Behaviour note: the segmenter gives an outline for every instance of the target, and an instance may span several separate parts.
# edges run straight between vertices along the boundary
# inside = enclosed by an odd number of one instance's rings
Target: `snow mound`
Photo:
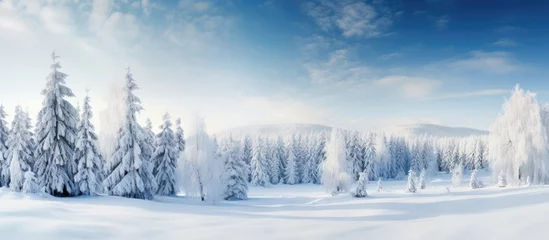
[[[490,133],[488,131],[470,128],[462,127],[453,127],[433,124],[421,123],[417,123],[415,124],[409,124],[391,127],[383,129],[382,132],[404,136],[422,136],[424,135],[436,137],[466,137],[478,135],[487,135]]]

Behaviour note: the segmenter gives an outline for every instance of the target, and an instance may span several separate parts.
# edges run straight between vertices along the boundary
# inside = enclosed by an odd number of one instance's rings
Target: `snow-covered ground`
[[[440,174],[429,182],[428,188],[416,194],[404,193],[405,181],[385,181],[383,193],[374,192],[378,183],[372,182],[368,185],[370,197],[362,199],[351,198],[349,194],[332,197],[325,193],[321,187],[316,185],[276,186],[268,188],[250,188],[250,200],[235,202],[223,202],[215,206],[184,197],[158,197],[153,201],[138,200],[104,196],[68,198],[30,196],[12,192],[7,189],[0,189],[0,239],[460,239],[545,239],[549,234],[549,218],[549,186],[512,187],[503,189],[495,188],[485,172],[483,179],[488,188],[472,190],[467,187],[467,175],[463,182],[463,187],[446,189],[450,184],[450,175]]]

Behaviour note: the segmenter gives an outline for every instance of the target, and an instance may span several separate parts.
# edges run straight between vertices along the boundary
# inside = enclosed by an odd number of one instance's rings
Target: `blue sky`
[[[487,129],[500,111],[502,102],[516,84],[538,93],[541,101],[547,101],[547,53],[549,49],[549,4],[542,1],[375,0],[371,1],[347,0],[336,1],[314,0],[301,1],[295,0],[172,0],[0,0],[0,80],[0,99],[11,113],[18,103],[29,109],[34,116],[41,104],[40,89],[44,86],[50,63],[49,52],[55,48],[68,77],[68,84],[76,93],[75,103],[84,96],[85,89],[89,87],[96,112],[107,106],[110,86],[122,80],[126,63],[132,66],[135,78],[142,89],[138,93],[146,110],[141,115],[142,119],[149,117],[157,124],[165,111],[185,119],[197,111],[205,115],[210,131],[254,124],[285,123],[315,123],[364,130],[416,122],[425,122]]]

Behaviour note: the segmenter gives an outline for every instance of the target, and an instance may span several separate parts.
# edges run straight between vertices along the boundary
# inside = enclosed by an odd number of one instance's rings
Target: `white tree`
[[[544,183],[549,182],[549,145],[548,133],[549,115],[549,108],[540,106],[536,98],[536,94],[523,90],[517,84],[511,96],[503,105],[503,112],[496,120],[490,128],[489,143],[489,156],[490,166],[495,174],[502,173],[511,184],[517,184],[531,176],[532,183]]]
[[[367,191],[368,177],[366,173],[362,172],[360,174],[359,172],[359,177],[355,191],[351,193],[352,196],[356,198],[361,198],[366,197],[368,196]]]
[[[322,166],[322,183],[327,191],[333,195],[336,195],[341,192],[348,192],[351,180],[350,174],[347,170],[347,161],[345,140],[344,133],[340,130],[334,128],[331,133],[331,137],[327,146],[326,152],[327,156],[326,160]]]
[[[287,163],[287,154],[286,147],[284,141],[281,136],[278,136],[275,144],[276,144],[274,151],[274,157],[273,157],[278,163],[279,171],[278,169],[279,177],[279,183],[283,183],[285,180],[285,171]]]
[[[79,125],[79,130],[77,136],[77,140],[75,148],[75,159],[77,160],[78,168],[75,178],[75,184],[83,195],[93,195],[102,191],[102,181],[103,177],[104,161],[100,153],[97,136],[95,132],[95,128],[91,121],[93,115],[90,103],[90,98],[88,95],[84,98],[83,111]]]
[[[377,192],[381,192],[383,189],[382,179],[381,177],[378,179]]]
[[[38,193],[40,192],[40,188],[36,181],[36,180],[35,176],[33,172],[29,170],[24,173],[24,179],[25,179],[23,184],[22,191],[24,193]]]
[[[155,149],[156,149],[151,158],[154,165],[153,174],[156,180],[157,188],[156,195],[176,195],[178,188],[176,184],[176,173],[179,150],[172,128],[171,117],[167,112],[163,117],[163,123],[160,127],[160,132],[156,135]]]
[[[241,158],[245,163],[248,176],[247,178],[248,182],[251,182],[251,162],[253,155],[253,145],[251,137],[247,135],[243,138],[242,143]]]
[[[408,178],[407,185],[405,191],[409,193],[415,193],[417,190],[416,176],[414,171],[410,169],[408,174]]]
[[[423,169],[420,174],[419,181],[419,188],[421,189],[425,189],[426,187],[426,171],[427,170]]]
[[[286,180],[285,178],[285,183],[291,185],[299,183],[299,177],[298,162],[299,150],[298,141],[296,136],[297,135],[293,134],[291,140],[288,144],[287,151],[288,151],[287,156],[287,160],[285,172]]]
[[[154,154],[155,150],[155,135],[153,129],[152,123],[150,119],[148,119],[147,118],[145,127],[143,129],[144,145],[148,147],[142,149],[142,153],[146,159],[152,159],[152,155]],[[155,163],[151,161],[154,167]]]
[[[223,177],[225,186],[224,200],[244,200],[248,198],[247,171],[246,166],[244,162],[241,158],[239,154],[239,146],[233,139],[230,135],[226,143],[225,141],[223,154],[225,162],[225,169]]]
[[[223,182],[224,162],[217,153],[217,146],[213,138],[206,133],[206,128],[203,117],[197,114],[194,118],[193,123],[194,128],[189,132],[191,133],[186,144],[186,148],[182,163],[184,189],[187,196],[199,196],[202,201],[208,201],[215,204],[222,199],[225,189]]]
[[[473,189],[481,188],[483,187],[483,183],[479,180],[477,178],[477,169],[474,169],[472,172],[470,179],[469,186]]]
[[[463,177],[463,165],[460,163],[456,165],[455,166],[452,170],[452,183],[454,187],[457,187],[461,185]]]
[[[498,184],[497,182],[498,187],[503,188],[507,186],[507,180],[505,175],[503,172],[498,175]]]
[[[257,186],[264,186],[268,185],[269,181],[269,177],[267,171],[269,166],[266,158],[265,143],[263,138],[259,137],[256,140],[253,150],[253,156],[251,161],[252,179],[251,183]]]
[[[185,149],[185,145],[184,132],[181,126],[181,119],[179,118],[177,119],[176,120],[176,124],[175,141],[177,145],[178,151],[178,157],[183,153]]]
[[[15,191],[21,191],[23,187],[25,179],[25,171],[32,171],[29,162],[32,162],[32,153],[29,144],[29,138],[27,128],[25,115],[20,106],[17,106],[12,124],[12,129],[7,141],[8,149],[6,156],[7,159],[10,163],[9,168],[9,188]]]
[[[128,67],[125,78],[125,94],[123,99],[125,119],[119,127],[118,134],[113,153],[110,157],[107,166],[109,176],[103,181],[109,195],[143,199],[152,199],[156,188],[156,183],[152,173],[153,165],[150,159],[148,159],[143,150],[149,148],[146,143],[143,128],[138,124],[136,115],[142,108],[140,104],[140,99],[132,93],[138,88]]]
[[[10,164],[7,158],[8,147],[7,144],[9,133],[8,124],[5,119],[7,115],[4,110],[4,106],[0,104],[0,187],[5,186],[9,186],[9,182],[10,176],[9,170]]]
[[[76,172],[77,164],[73,157],[75,152],[76,132],[76,110],[71,103],[64,98],[74,96],[72,90],[65,85],[66,74],[59,71],[61,67],[57,60],[58,56],[53,52],[51,56],[53,63],[51,66],[52,71],[48,77],[46,87],[42,92],[44,98],[41,109],[38,113],[36,135],[37,143],[35,168],[38,184],[45,188],[46,193],[56,196],[73,196],[79,194],[78,188],[75,186],[74,179]]]

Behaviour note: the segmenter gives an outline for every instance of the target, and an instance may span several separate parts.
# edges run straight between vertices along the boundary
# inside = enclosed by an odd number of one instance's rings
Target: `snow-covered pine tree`
[[[381,177],[378,179],[377,192],[381,192],[383,190],[382,179]]]
[[[32,162],[32,152],[29,145],[29,138],[26,121],[26,117],[21,107],[17,105],[12,125],[12,129],[7,141],[8,150],[6,154],[6,157],[10,164],[9,167],[9,187],[14,191],[21,191],[23,187],[25,179],[25,171],[33,171],[29,163]]]
[[[185,149],[185,145],[184,132],[181,126],[181,118],[177,118],[176,120],[176,124],[175,141],[177,145],[178,151],[177,156],[178,158]]]
[[[366,173],[362,172],[360,174],[359,172],[359,177],[355,191],[351,193],[352,196],[356,198],[361,198],[366,197],[368,196],[367,191],[368,177]]]
[[[101,192],[102,188],[104,161],[100,153],[98,142],[98,138],[95,132],[95,128],[91,120],[93,116],[92,108],[90,102],[90,98],[87,94],[84,99],[82,116],[79,125],[79,130],[77,134],[77,139],[75,149],[75,158],[78,165],[78,169],[75,178],[75,183],[82,195],[93,195]]]
[[[498,176],[498,187],[503,188],[505,188],[507,186],[507,182],[506,177],[502,171]]]
[[[454,187],[456,187],[460,186],[462,181],[463,176],[463,166],[461,163],[456,165],[455,166],[452,170],[452,183]]]
[[[40,188],[36,181],[36,178],[33,172],[29,170],[24,173],[24,181],[22,189],[23,194],[24,193],[38,193],[40,192]]]
[[[322,169],[322,165],[323,163],[326,159],[326,141],[327,141],[325,132],[321,132],[318,137],[315,147],[314,152],[315,150],[314,160],[315,166],[313,170],[315,174],[315,178],[313,179],[313,183],[317,184],[321,184]]]
[[[142,149],[141,150],[143,155],[145,159],[152,159],[152,155],[154,154],[155,150],[155,135],[153,131],[153,128],[152,123],[150,119],[147,119],[145,124],[146,124],[144,128],[143,127],[144,146],[147,146]],[[151,162],[153,165],[153,170],[156,163],[151,160]]]
[[[419,188],[421,189],[425,189],[426,187],[426,169],[425,168],[423,169],[422,170],[420,174],[419,181]]]
[[[353,132],[350,137],[351,139],[350,138],[351,143],[349,147],[350,147],[351,154],[350,154],[352,165],[352,177],[355,182],[359,179],[359,174],[364,171],[365,167],[365,162],[364,158],[365,150],[364,144],[360,135],[358,132]]]
[[[332,131],[329,143],[328,142],[326,151],[327,157],[322,166],[322,182],[327,192],[331,193],[334,196],[342,192],[348,192],[351,180],[350,173],[348,172],[346,143],[344,133],[340,130],[334,128]]]
[[[299,183],[299,179],[298,174],[299,174],[298,165],[298,160],[299,150],[298,143],[299,145],[297,138],[295,134],[293,134],[291,140],[289,141],[287,149],[288,153],[287,164],[286,163],[285,176],[286,176],[285,183],[290,185],[297,184]]]
[[[57,60],[58,56],[54,53],[51,55],[53,63],[51,66],[52,71],[48,77],[46,87],[42,92],[44,96],[43,105],[38,115],[36,132],[37,148],[35,153],[36,161],[34,168],[37,178],[38,184],[45,189],[45,192],[54,196],[74,196],[79,194],[78,188],[75,186],[74,179],[76,172],[77,165],[73,157],[75,152],[76,132],[76,110],[71,103],[64,98],[74,96],[72,90],[65,85],[66,74],[59,71],[61,67]]]
[[[271,184],[275,184],[275,185],[280,183],[280,165],[279,167],[280,162],[277,156],[276,151],[276,142],[269,140],[271,139],[266,139],[266,144],[264,149],[265,149],[264,153],[267,159],[268,165],[268,171],[270,182]]]
[[[474,169],[471,174],[469,186],[473,189],[481,188],[483,187],[483,183],[479,180],[477,178],[477,169]]]
[[[251,137],[249,135],[245,135],[243,139],[241,155],[242,160],[245,162],[248,174],[248,182],[251,182],[251,162],[253,155],[253,145]]]
[[[248,191],[247,172],[246,166],[244,162],[240,156],[238,143],[233,140],[232,136],[229,136],[228,140],[224,144],[224,151],[225,168],[223,176],[224,183],[226,187],[225,189],[224,198],[226,200],[245,200],[249,197],[247,195]]]
[[[415,173],[411,168],[408,173],[408,180],[407,185],[405,191],[409,193],[415,193],[417,190],[416,175]]]
[[[119,127],[115,149],[109,160],[107,166],[109,176],[103,181],[109,195],[143,199],[152,199],[156,188],[156,183],[152,173],[153,165],[150,159],[147,159],[143,151],[147,147],[144,134],[145,132],[137,122],[136,114],[142,109],[139,98],[132,93],[138,88],[128,67],[126,71],[123,102],[125,109],[125,118]]]
[[[160,127],[160,131],[156,137],[155,151],[151,159],[155,166],[153,172],[158,187],[156,193],[158,195],[174,195],[177,193],[176,178],[177,160],[179,150],[174,133],[172,129],[171,116],[166,112],[163,117],[163,123]]]
[[[278,161],[279,171],[279,181],[280,183],[284,183],[285,179],[285,171],[287,163],[287,153],[284,141],[281,136],[278,136],[275,144],[276,144],[274,151],[274,158]]]
[[[224,163],[220,151],[217,139],[214,135],[210,141],[209,157],[203,158],[202,166],[201,166],[204,178],[205,187],[206,201],[210,202],[214,205],[223,199],[224,195],[225,187],[223,183]]]
[[[309,137],[303,138],[303,141],[301,145],[301,152],[303,159],[301,163],[301,183],[310,183],[313,181],[314,177],[314,166],[313,153],[314,155],[313,147],[311,144],[315,141],[311,140],[313,139],[311,135],[307,136]]]
[[[5,187],[9,186],[9,182],[10,176],[9,170],[10,164],[7,158],[8,147],[7,144],[9,133],[8,124],[5,118],[8,116],[4,110],[4,106],[0,104],[0,187]]]
[[[268,170],[268,163],[265,154],[265,143],[263,138],[258,137],[254,145],[253,152],[253,156],[251,162],[252,178],[251,183],[257,186],[261,186],[263,187],[269,184],[269,178],[267,170]]]

